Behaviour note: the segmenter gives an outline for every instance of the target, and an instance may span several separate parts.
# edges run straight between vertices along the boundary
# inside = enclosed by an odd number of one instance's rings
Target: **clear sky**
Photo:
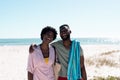
[[[120,38],[120,0],[0,0],[0,38],[38,38],[42,28],[46,26],[51,26],[57,29],[57,31],[59,30],[59,26],[65,23],[69,25],[72,31],[72,33],[71,37],[79,37],[77,38],[86,37],[109,37],[116,38],[116,37]]]

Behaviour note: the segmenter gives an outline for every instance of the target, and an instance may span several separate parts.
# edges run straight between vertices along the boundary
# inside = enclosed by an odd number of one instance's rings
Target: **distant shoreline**
[[[116,39],[104,38],[72,38],[72,40],[75,39],[81,42],[79,43],[82,45],[102,45],[100,44],[104,45],[103,44],[107,45],[105,44],[110,45],[120,45],[120,40]],[[19,39],[0,39],[0,45],[29,45],[33,43],[37,44],[41,43],[41,40],[38,38],[21,38]],[[60,38],[58,38],[54,41],[60,40]]]

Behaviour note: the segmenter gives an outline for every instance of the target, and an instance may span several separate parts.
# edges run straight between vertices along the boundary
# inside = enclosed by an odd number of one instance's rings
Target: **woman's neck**
[[[40,46],[42,49],[47,50],[49,49],[49,44],[41,43]]]
[[[49,45],[47,44],[42,44],[44,43],[40,44],[40,48],[42,52],[44,58],[48,58],[49,56]]]

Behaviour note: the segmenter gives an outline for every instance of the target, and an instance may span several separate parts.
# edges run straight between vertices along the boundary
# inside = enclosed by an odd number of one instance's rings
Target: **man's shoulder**
[[[61,43],[62,41],[63,40],[60,40],[56,41],[50,44],[52,45],[53,45],[53,46]]]
[[[73,39],[72,42],[76,42],[80,43],[80,41],[76,39]]]

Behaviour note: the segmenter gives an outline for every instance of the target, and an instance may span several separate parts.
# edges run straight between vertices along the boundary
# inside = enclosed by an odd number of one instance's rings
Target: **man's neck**
[[[70,49],[70,47],[72,42],[69,38],[68,40],[63,40],[63,44],[66,49]]]

